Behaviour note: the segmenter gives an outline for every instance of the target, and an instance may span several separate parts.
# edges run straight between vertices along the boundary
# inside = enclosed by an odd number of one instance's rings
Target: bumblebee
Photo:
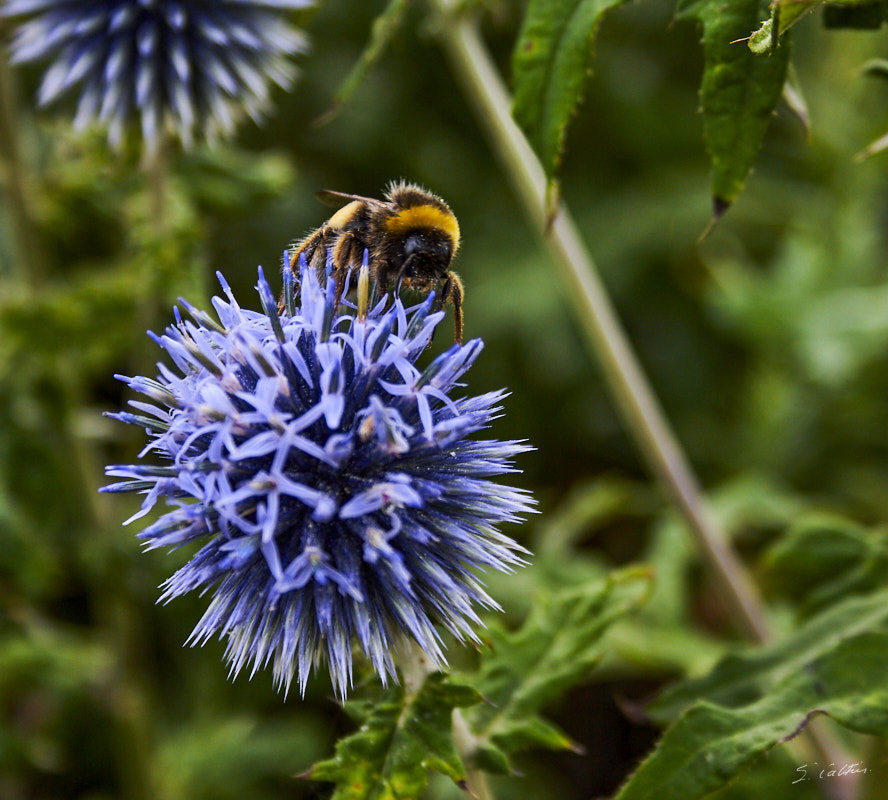
[[[464,292],[461,280],[449,267],[459,247],[460,233],[456,217],[443,200],[419,186],[401,181],[390,183],[382,200],[331,191],[318,192],[318,198],[327,203],[343,206],[322,225],[289,249],[289,267],[297,276],[300,258],[317,271],[319,278],[323,279],[328,258],[331,262],[335,281],[335,303],[339,304],[347,276],[361,267],[366,251],[371,275],[382,293],[403,287],[419,291],[437,291],[437,305],[451,304],[453,308],[456,343],[461,343],[463,326],[462,308]]]

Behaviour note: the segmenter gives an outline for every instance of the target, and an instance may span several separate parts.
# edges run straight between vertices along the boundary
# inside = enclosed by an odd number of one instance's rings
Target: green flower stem
[[[427,677],[437,671],[430,661],[426,653],[414,641],[405,639],[395,651],[396,662],[400,669],[405,691],[405,709],[420,690]],[[452,734],[455,747],[464,765],[470,765],[473,761],[478,742],[469,727],[459,708],[455,708],[452,713]],[[495,800],[490,789],[486,773],[467,766],[466,781],[468,795],[476,800]]]
[[[158,240],[163,241],[168,235],[170,225],[168,212],[169,192],[168,157],[170,144],[166,135],[162,133],[158,135],[158,140],[151,149],[147,148],[142,161],[142,168],[147,180],[150,196],[152,221]]]
[[[167,271],[167,264],[158,264],[158,256],[168,256],[170,252],[169,245],[174,235],[171,219],[170,203],[172,202],[169,169],[169,143],[167,134],[163,132],[158,135],[158,140],[150,149],[146,143],[140,165],[147,193],[147,231],[154,236],[150,244],[142,240],[143,252],[151,256],[141,260],[142,279],[148,290],[136,310],[136,327],[142,330],[151,329],[157,320],[162,318],[166,299],[160,282]],[[134,374],[148,374],[155,358],[142,348],[135,357]]]
[[[511,117],[509,96],[480,37],[474,18],[462,12],[456,0],[429,0],[439,13],[439,36],[455,70],[488,133],[525,210],[554,253],[554,261],[594,353],[600,363],[619,409],[648,465],[691,530],[698,547],[737,623],[749,637],[759,642],[768,639],[768,627],[761,599],[743,564],[730,547],[727,537],[714,519],[690,467],[633,352],[594,265],[566,208],[562,204],[552,216],[547,210],[545,173],[526,139]]]
[[[666,494],[687,523],[700,552],[736,622],[753,641],[764,642],[771,639],[761,597],[745,566],[731,548],[727,535],[714,518],[688,462],[634,354],[595,267],[570,216],[562,203],[552,216],[547,207],[547,184],[541,165],[511,115],[509,95],[478,32],[477,22],[458,0],[428,0],[438,15],[438,36],[505,169],[527,213],[552,250],[555,263],[593,351],[601,365],[612,392],[637,445]],[[806,749],[814,748],[826,762],[846,763],[843,746],[816,719],[794,745]],[[832,800],[847,800],[855,795],[853,783],[838,783],[821,787]]]
[[[400,669],[406,698],[408,702],[416,697],[427,677],[437,671],[427,655],[417,643],[405,637],[395,648],[394,655],[397,665]]]
[[[16,279],[21,287],[35,291],[43,285],[46,275],[42,246],[35,229],[22,162],[22,156],[19,144],[19,116],[17,110],[15,86],[10,70],[5,50],[0,43],[0,177],[5,193],[10,222],[10,231],[14,244],[13,259]],[[0,19],[0,42],[3,37],[5,27]]]
[[[455,746],[464,764],[471,764],[474,758],[474,754],[477,750],[478,740],[471,731],[460,709],[456,708],[452,713],[452,733]],[[478,800],[494,800],[494,796],[490,787],[486,773],[482,770],[469,768],[467,772],[467,791],[470,797],[474,797]]]

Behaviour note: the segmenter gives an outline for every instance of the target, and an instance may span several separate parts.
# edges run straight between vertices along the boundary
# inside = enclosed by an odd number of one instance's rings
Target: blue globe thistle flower
[[[104,491],[145,493],[138,519],[162,499],[173,508],[139,534],[148,549],[202,543],[188,562],[163,584],[162,602],[193,590],[209,591],[213,599],[188,641],[202,644],[216,634],[227,639],[226,657],[234,675],[250,663],[251,673],[272,662],[276,685],[288,688],[295,673],[303,693],[310,671],[326,661],[336,693],[343,698],[352,682],[354,642],[384,681],[395,674],[394,652],[413,639],[438,668],[445,663],[439,626],[461,641],[476,641],[477,607],[498,608],[482,587],[477,570],[512,571],[526,551],[498,530],[499,523],[518,521],[534,502],[526,491],[496,483],[490,478],[515,471],[510,459],[531,448],[520,442],[468,438],[498,417],[505,392],[453,397],[458,382],[483,348],[480,339],[448,348],[424,368],[416,366],[444,312],[431,312],[433,297],[408,310],[397,297],[387,310],[384,298],[371,309],[364,281],[356,315],[347,301],[334,309],[335,281],[322,288],[312,270],[303,269],[297,308],[291,270],[285,270],[284,309],[281,314],[260,269],[258,287],[264,312],[241,309],[220,274],[226,298],[212,301],[221,322],[181,300],[187,315],[154,339],[174,361],[176,371],[160,364],[157,379],[119,377],[149,401],[132,401],[135,411],[109,415],[145,429],[150,440],[142,455],[155,454],[163,463],[107,467],[107,475],[124,478]]]
[[[20,24],[11,46],[13,63],[52,59],[39,90],[39,104],[45,106],[80,85],[80,98],[74,124],[79,128],[95,121],[108,125],[111,144],[119,145],[128,117],[140,116],[142,132],[149,151],[157,147],[167,119],[185,146],[191,145],[195,128],[207,138],[230,134],[244,111],[258,122],[270,106],[270,83],[289,88],[295,71],[288,57],[308,49],[303,34],[284,20],[277,11],[309,7],[314,0],[84,0],[7,0],[1,13],[6,16],[32,15]]]

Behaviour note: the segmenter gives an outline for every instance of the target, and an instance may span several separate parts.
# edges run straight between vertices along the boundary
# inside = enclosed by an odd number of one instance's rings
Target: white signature
[[[820,766],[818,762],[814,762],[813,766],[806,764],[797,767],[796,771],[802,773],[802,776],[793,781],[792,784],[798,783],[802,781],[809,780],[813,777],[821,779],[843,776],[853,774],[860,774],[868,772],[867,768],[863,766],[863,762],[857,762],[847,763],[838,768],[836,767],[835,763],[830,763],[827,767],[820,769],[819,774],[815,768]],[[812,773],[811,777],[808,775],[809,769]]]

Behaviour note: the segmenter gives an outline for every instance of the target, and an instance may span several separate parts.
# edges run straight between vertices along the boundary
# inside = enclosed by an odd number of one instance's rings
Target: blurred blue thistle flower
[[[480,339],[453,346],[421,370],[416,364],[444,313],[431,313],[432,297],[409,311],[397,298],[392,305],[360,303],[357,315],[334,307],[335,281],[322,290],[313,270],[302,269],[300,307],[296,307],[293,273],[285,269],[284,311],[280,312],[260,269],[258,287],[264,312],[241,310],[220,274],[227,300],[212,301],[221,323],[181,300],[190,320],[181,319],[154,340],[167,352],[181,375],[161,364],[158,379],[119,377],[150,402],[130,402],[137,413],[121,412],[109,416],[146,429],[150,442],[142,453],[157,453],[163,465],[108,466],[107,475],[125,478],[104,491],[145,493],[138,519],[162,499],[174,507],[138,535],[150,549],[203,542],[190,561],[163,584],[163,602],[195,589],[210,590],[213,599],[188,641],[203,644],[216,633],[225,638],[232,675],[251,662],[251,673],[273,661],[276,685],[288,688],[295,673],[303,693],[310,671],[326,660],[336,692],[343,698],[352,681],[352,644],[356,641],[382,680],[395,675],[394,652],[412,638],[438,667],[444,663],[439,625],[460,640],[478,641],[472,626],[481,623],[474,606],[496,608],[474,571],[489,568],[510,572],[526,551],[497,530],[500,523],[519,520],[534,504],[527,491],[494,483],[490,478],[515,471],[510,459],[530,448],[519,441],[468,440],[498,416],[504,392],[453,398],[449,394],[483,348]]]
[[[276,10],[306,8],[313,0],[80,0],[8,0],[0,12],[6,16],[32,15],[20,23],[11,47],[13,63],[52,59],[39,90],[39,105],[49,104],[78,86],[82,87],[74,126],[80,128],[95,120],[108,125],[111,144],[119,146],[128,117],[139,114],[143,136],[149,151],[156,149],[168,118],[185,147],[192,143],[194,130],[210,139],[232,132],[243,110],[258,122],[270,106],[270,83],[289,88],[296,71],[288,58],[307,49],[305,36],[282,18]]]

